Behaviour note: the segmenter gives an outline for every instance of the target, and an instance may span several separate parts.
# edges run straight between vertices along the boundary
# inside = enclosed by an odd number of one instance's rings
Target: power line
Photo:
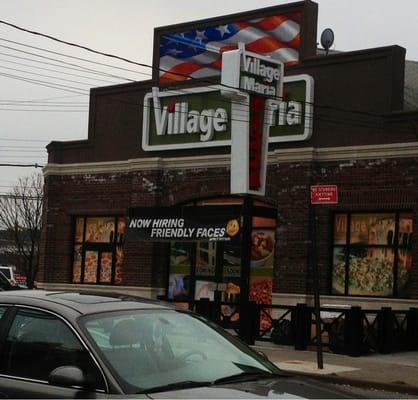
[[[34,53],[23,52],[26,54],[30,54],[40,58],[44,58],[56,61],[62,64],[57,64],[33,59],[25,57],[20,57],[18,56],[0,52],[0,55],[22,60],[28,61],[40,64],[47,65],[80,72],[88,73],[96,75],[115,78],[128,81],[132,81],[132,80],[111,74],[92,69],[82,66],[76,64],[68,63],[64,61],[57,59],[46,57],[41,56]],[[10,48],[16,51],[22,52],[21,50]],[[66,66],[71,65],[73,66]]]
[[[76,83],[82,85],[86,85],[92,87],[94,87],[98,85],[87,82],[76,81],[74,80],[62,78],[55,76],[42,74],[25,70],[14,68],[9,67],[0,65],[0,68],[16,72],[22,72],[24,73],[42,77],[50,78],[65,82]]]
[[[12,139],[10,138],[0,138],[0,141],[6,141],[29,142],[48,142],[52,140],[54,139],[35,139],[17,138]],[[62,139],[65,140],[72,140],[70,139]]]
[[[0,108],[0,111],[20,112],[45,112],[64,113],[87,113],[88,109],[83,110],[53,109],[18,109],[4,108]]]
[[[116,69],[125,71],[126,72],[130,72],[143,75],[145,73],[138,71],[132,70],[125,68],[111,65],[78,57],[69,55],[62,53],[54,51],[49,50],[44,48],[34,46],[25,44],[18,42],[9,40],[2,38],[0,38],[1,41],[5,41],[6,42],[16,44],[25,47],[43,51],[52,54],[58,55],[69,58],[90,63],[108,67]],[[74,46],[78,47],[80,46],[76,45]]]
[[[24,81],[30,83],[55,89],[73,93],[82,94],[88,95],[89,91],[80,92],[84,90],[85,89],[75,87],[73,86],[58,84],[51,84],[47,82],[41,80],[37,80],[20,76],[10,74],[0,73],[0,76],[2,76],[21,81]],[[75,90],[80,90],[78,91]]]
[[[62,106],[63,107],[79,107],[86,106],[90,105],[86,102],[57,102],[49,101],[51,102],[43,101],[21,100],[0,100],[0,105],[12,105],[17,106],[15,105],[28,106],[48,106],[53,105],[58,107]]]
[[[43,56],[40,55],[35,53],[29,52],[11,47],[2,45],[0,45],[0,47],[4,48],[18,52],[31,55],[33,56],[52,61],[56,61],[66,65],[74,66],[80,68],[85,71],[89,71],[96,72],[95,70],[72,63],[70,63],[60,60],[49,57]],[[118,76],[113,74],[107,73],[109,74],[104,74],[107,76],[120,79],[127,81],[134,82],[135,80]],[[0,54],[5,55],[5,53],[0,53]]]
[[[11,61],[3,59],[0,59],[1,62],[4,62],[10,64],[23,66],[33,68],[50,72],[54,72],[59,73],[65,75],[78,77],[82,78],[91,79],[101,82],[113,84],[119,83],[118,82],[97,78],[89,76],[82,75],[65,72],[54,69],[46,68],[33,65]]]
[[[0,19],[0,23],[9,26],[18,30],[38,36],[44,37],[56,42],[68,45],[73,47],[80,48],[89,52],[100,55],[119,60],[135,65],[148,68],[162,72],[170,72],[160,68],[156,67],[143,63],[136,62],[120,56],[95,50],[86,46],[62,40],[51,35],[46,34],[24,28]],[[381,118],[381,116],[368,112],[357,110],[350,110],[342,108],[338,108],[333,106],[327,106],[315,104],[315,107],[341,111],[350,113],[363,115],[365,116]],[[171,72],[172,74],[203,82],[205,82],[202,78],[195,78],[189,75],[178,73]],[[265,96],[266,98],[281,99],[280,96]],[[222,84],[223,87],[229,88],[236,89],[226,85]],[[306,104],[314,105],[313,103],[307,102],[303,102]],[[206,81],[207,83],[214,84],[210,81]]]
[[[0,163],[0,167],[30,167],[39,168],[43,168],[44,166],[37,163],[32,164],[14,163]]]
[[[143,67],[150,68],[150,66],[146,64],[133,61],[123,57],[95,50],[85,46],[70,42],[59,39],[50,35],[45,34],[27,29],[5,21],[0,19],[0,23],[14,28],[21,31],[35,35],[47,38],[54,41],[74,47],[83,49],[92,53],[124,61],[131,64]]]

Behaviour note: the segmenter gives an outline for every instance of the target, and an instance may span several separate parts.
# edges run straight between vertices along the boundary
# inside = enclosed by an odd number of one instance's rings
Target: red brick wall
[[[309,185],[314,184],[337,184],[339,191],[339,204],[334,206],[315,206],[318,219],[317,248],[321,293],[329,294],[330,274],[330,231],[332,227],[331,212],[338,210],[383,210],[404,209],[414,211],[413,264],[411,275],[411,297],[418,298],[418,255],[417,236],[418,164],[416,159],[398,159],[388,159],[313,163],[307,162],[281,163],[269,166],[266,198],[276,202],[280,216],[277,239],[274,290],[287,293],[309,293],[312,289],[312,277],[308,270],[309,223]],[[170,170],[93,175],[51,176],[46,177],[46,203],[42,236],[41,269],[37,279],[49,282],[71,282],[72,235],[72,217],[78,215],[124,215],[129,207],[161,205],[171,205],[205,197],[229,195],[229,170],[225,168]],[[166,283],[168,258],[168,245],[143,243],[126,243],[123,285],[164,287]]]

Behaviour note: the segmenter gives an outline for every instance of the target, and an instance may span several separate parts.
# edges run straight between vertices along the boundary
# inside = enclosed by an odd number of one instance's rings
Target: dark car
[[[314,398],[342,398],[344,394],[312,380],[287,376],[265,358],[215,325],[192,313],[156,302],[119,296],[62,292],[21,290],[0,292],[0,396],[14,398],[117,398],[121,397],[144,398],[254,398],[261,397],[284,398],[291,397]]]

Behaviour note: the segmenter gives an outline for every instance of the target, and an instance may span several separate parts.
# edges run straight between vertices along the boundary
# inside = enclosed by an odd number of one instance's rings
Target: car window
[[[11,270],[7,268],[0,268],[0,272],[2,272],[5,276],[7,279],[11,279]]]
[[[20,309],[17,313],[8,334],[3,351],[1,352],[0,373],[20,377],[46,381],[49,375],[55,368],[66,365],[72,365],[81,368],[87,375],[90,381],[97,382],[96,389],[106,389],[101,375],[86,349],[81,344],[75,335],[65,323],[54,315],[30,309]]]

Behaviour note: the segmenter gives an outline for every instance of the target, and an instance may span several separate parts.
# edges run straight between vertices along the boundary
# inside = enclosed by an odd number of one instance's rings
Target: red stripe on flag
[[[288,21],[289,19],[287,16],[283,15],[276,15],[278,16],[273,16],[267,17],[262,20],[255,23],[256,26],[266,31],[272,31],[274,30],[284,22]]]
[[[250,43],[246,44],[246,50],[254,52],[260,54],[271,53],[275,51],[276,50],[284,48],[288,48],[290,46],[285,45],[272,37],[265,37]]]
[[[203,68],[204,66],[192,63],[182,63],[175,66],[168,71],[163,74],[160,78],[160,83],[166,83],[172,81],[183,81],[189,79],[191,74]]]

